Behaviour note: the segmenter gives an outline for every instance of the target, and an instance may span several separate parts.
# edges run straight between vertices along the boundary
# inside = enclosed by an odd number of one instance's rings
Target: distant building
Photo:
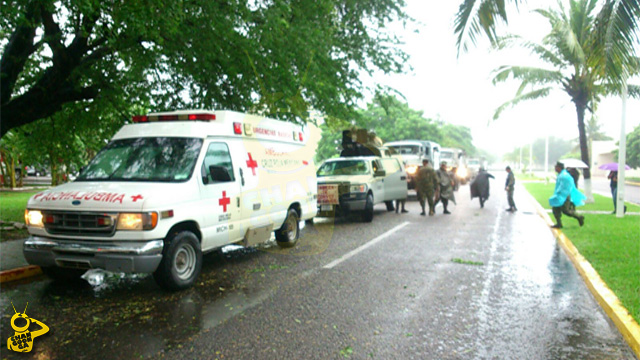
[[[600,165],[608,163],[617,162],[617,158],[614,152],[618,147],[616,141],[593,141],[592,144],[592,176],[601,177],[606,177],[609,171],[599,169]],[[632,169],[625,172],[625,177],[640,177],[640,169]]]

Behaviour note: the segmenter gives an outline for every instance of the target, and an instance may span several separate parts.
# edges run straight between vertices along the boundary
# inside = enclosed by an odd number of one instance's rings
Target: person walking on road
[[[610,185],[613,203],[614,205],[614,209],[612,213],[613,214],[615,214],[617,209],[617,194],[618,176],[618,172],[616,171],[610,171],[607,178],[610,180]],[[627,207],[625,204],[624,208],[624,212],[626,213]]]
[[[471,200],[472,198],[479,197],[481,209],[484,207],[484,203],[489,197],[490,189],[489,178],[495,178],[492,174],[488,173],[482,166],[478,173],[470,185]]]
[[[517,211],[517,209],[514,201],[513,198],[515,186],[515,177],[510,167],[508,165],[505,169],[508,173],[505,185],[505,190],[507,193],[507,195],[509,207],[506,211],[513,212]]]
[[[447,163],[444,161],[440,163],[440,168],[436,172],[438,180],[439,186],[439,198],[436,200],[434,205],[441,201],[444,209],[443,214],[452,214],[447,210],[449,199],[455,204],[455,199],[453,190],[454,182],[446,168]]]
[[[406,202],[406,198],[402,199],[399,199],[395,201],[395,211],[397,214],[400,210],[401,207],[401,213],[408,213],[408,212],[405,208]],[[406,162],[404,160],[402,163],[403,168],[407,167],[406,166]],[[406,183],[407,187],[408,187],[408,182]]]
[[[422,213],[419,215],[426,215],[425,208],[425,199],[428,203],[429,207],[429,216],[433,216],[435,213],[435,209],[434,196],[437,192],[438,188],[438,180],[436,172],[430,164],[428,159],[426,158],[422,160],[423,166],[418,170],[417,179],[417,184],[416,188],[419,201],[422,208]]]
[[[563,227],[561,219],[563,213],[578,220],[580,226],[584,226],[584,215],[576,215],[575,208],[571,204],[578,206],[584,205],[585,196],[579,192],[575,185],[573,177],[569,174],[562,163],[557,162],[555,166],[555,170],[558,174],[554,191],[554,194],[549,198],[549,203],[556,221],[552,228],[560,229]]]

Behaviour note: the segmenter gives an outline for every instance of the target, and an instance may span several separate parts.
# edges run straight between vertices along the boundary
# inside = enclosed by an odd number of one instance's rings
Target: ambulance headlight
[[[418,168],[418,166],[413,165],[411,166],[406,167],[406,171],[408,174],[413,175],[417,172]]]
[[[147,212],[143,213],[121,213],[118,215],[117,230],[151,230],[155,228],[157,224],[158,220],[158,213],[154,212]]]
[[[33,210],[25,209],[25,222],[27,226],[39,227],[42,228],[43,226],[43,216],[41,211],[37,210]]]
[[[367,191],[367,185],[363,184],[356,184],[350,186],[350,193],[363,193]]]

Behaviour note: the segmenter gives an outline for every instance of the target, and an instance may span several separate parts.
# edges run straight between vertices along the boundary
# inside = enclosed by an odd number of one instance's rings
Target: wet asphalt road
[[[150,276],[108,276],[103,285],[91,286],[84,282],[63,285],[43,278],[3,286],[0,295],[0,332],[3,339],[13,335],[9,324],[14,308],[21,309],[29,302],[27,314],[49,325],[50,333],[35,339],[31,359],[138,359],[142,358],[197,359],[634,359],[632,352],[590,294],[576,270],[558,246],[552,234],[521,189],[516,189],[517,214],[505,213],[506,201],[501,179],[492,182],[493,195],[482,210],[476,200],[469,202],[467,185],[457,193],[458,206],[450,206],[453,214],[445,217],[440,206],[435,217],[419,217],[419,206],[413,197],[407,203],[409,214],[386,213],[384,205],[377,206],[373,223],[324,219],[304,228],[301,243],[291,251],[273,247],[208,254],[197,287],[178,293],[165,293],[157,287]],[[7,351],[3,345],[0,355],[4,359],[24,359],[25,355]]]

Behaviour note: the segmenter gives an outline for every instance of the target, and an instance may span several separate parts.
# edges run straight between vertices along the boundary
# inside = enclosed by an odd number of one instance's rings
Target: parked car
[[[317,172],[318,184],[318,217],[328,217],[353,213],[360,213],[363,221],[370,223],[373,219],[373,209],[375,204],[385,203],[389,211],[394,210],[393,201],[407,199],[407,175],[399,160],[394,157],[357,156],[355,157],[343,157],[326,160],[319,168]]]

